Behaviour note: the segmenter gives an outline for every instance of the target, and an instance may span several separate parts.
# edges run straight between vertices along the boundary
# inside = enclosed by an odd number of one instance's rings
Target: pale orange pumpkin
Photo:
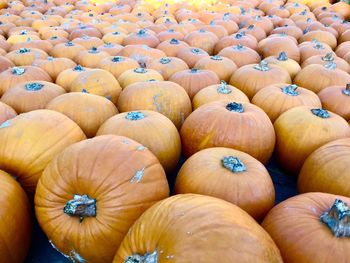
[[[179,51],[186,47],[190,47],[189,46],[186,42],[178,40],[173,38],[173,39],[161,42],[156,48],[164,52],[167,56],[171,57],[175,57]]]
[[[114,57],[109,57],[102,59],[99,63],[98,67],[102,69],[106,70],[113,74],[114,77],[117,78],[123,73],[128,70],[137,68],[139,65],[137,61],[133,59],[127,57],[119,56],[112,56]]]
[[[239,44],[234,46],[227,47],[221,50],[218,54],[219,55],[223,57],[226,57],[233,61],[237,66],[239,68],[245,65],[252,64],[256,64],[260,62],[261,60],[260,55],[254,50],[248,47]]]
[[[74,68],[77,64],[70,59],[66,58],[58,58],[48,57],[45,59],[38,59],[34,60],[33,65],[38,67],[42,69],[49,74],[53,81],[55,81],[58,75],[64,70]]]
[[[67,69],[61,72],[57,77],[55,83],[56,81],[56,84],[62,87],[67,91],[70,91],[71,84],[78,75],[87,70],[90,70],[78,65],[73,68]]]
[[[189,68],[187,64],[182,60],[180,58],[172,57],[164,57],[157,60],[153,60],[148,66],[149,69],[152,69],[157,71],[163,76],[164,80],[168,80],[171,76],[177,72],[188,69]]]
[[[338,68],[346,72],[350,73],[350,65],[343,59],[333,55],[332,53],[328,53],[325,55],[316,55],[309,58],[304,61],[301,66],[303,68],[309,65],[314,64],[320,64],[322,65],[329,62],[335,62]]]
[[[158,71],[152,69],[138,68],[140,67],[137,68],[128,70],[119,75],[118,80],[122,88],[124,89],[129,85],[138,82],[142,82],[150,80],[157,80],[161,81],[164,80],[162,76]]]
[[[297,73],[301,70],[299,63],[294,60],[289,58],[285,52],[281,52],[278,56],[271,56],[264,59],[267,63],[276,65],[286,70],[289,74],[292,80],[294,78]]]
[[[72,42],[67,42],[65,43],[60,43],[54,46],[50,52],[50,54],[54,57],[58,57],[56,58],[63,57],[68,58],[72,60],[74,60],[76,56],[77,56],[79,52],[86,50],[82,45],[76,44]]]
[[[91,49],[87,50],[80,51],[74,59],[74,61],[78,64],[82,65],[83,67],[92,68],[97,68],[100,62],[104,59],[111,56],[107,52],[98,50],[97,47],[92,47]]]
[[[11,119],[18,115],[17,114],[13,108],[12,108],[8,105],[0,101],[0,125],[7,120],[10,119]]]
[[[199,48],[189,47],[185,47],[181,49],[180,49],[176,56],[186,62],[189,68],[193,68],[198,61],[203,58],[208,57],[209,57],[209,54],[204,50]]]
[[[24,48],[20,48],[19,50],[15,50],[8,53],[6,56],[9,59],[17,66],[31,66],[36,59],[45,59],[49,56],[45,52],[39,49],[34,48],[30,49]]]

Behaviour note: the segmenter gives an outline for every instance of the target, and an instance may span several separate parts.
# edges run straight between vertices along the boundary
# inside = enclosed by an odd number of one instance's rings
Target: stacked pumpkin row
[[[349,173],[350,119],[350,24],[346,21],[350,16],[350,6],[344,3],[332,4],[327,2],[266,0],[230,1],[210,4],[202,3],[152,3],[145,1],[123,1],[99,4],[73,0],[46,1],[10,1],[0,12],[0,165],[3,190],[4,239],[0,244],[0,262],[23,262],[29,248],[31,227],[30,204],[34,198],[36,217],[53,246],[72,262],[216,262],[218,257],[225,262],[319,262],[332,253],[332,261],[344,259],[348,252],[349,224],[349,188],[347,182]],[[307,193],[292,198],[275,207],[275,189],[265,165],[274,153],[279,163],[288,173],[299,175],[299,191]],[[171,177],[179,163],[181,152],[187,159],[178,173],[174,187],[175,196],[169,198],[169,188],[167,177]],[[9,175],[15,176],[21,187]],[[331,247],[337,247],[336,251],[327,251]]]

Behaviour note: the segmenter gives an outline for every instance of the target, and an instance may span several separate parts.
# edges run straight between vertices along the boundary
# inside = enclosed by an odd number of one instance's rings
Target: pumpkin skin
[[[100,96],[92,94],[81,92],[71,92],[73,93],[64,94],[53,99],[46,105],[46,109],[47,109],[59,112],[65,115],[74,121],[82,129],[86,136],[90,138],[95,136],[97,131],[102,124],[108,119],[114,115],[118,113],[116,106],[109,100]]]
[[[49,56],[45,52],[39,49],[34,48],[30,49],[25,48],[21,48],[21,49],[9,52],[6,56],[9,59],[17,66],[28,66],[32,65],[35,59],[45,59]]]
[[[86,51],[87,50],[94,48],[92,47],[97,47],[104,44],[104,42],[99,38],[95,37],[83,36],[84,37],[74,39],[72,42],[75,44],[78,44],[84,47]]]
[[[160,42],[158,38],[152,34],[143,29],[141,29],[137,32],[133,33],[129,35],[124,38],[122,44],[123,46],[132,45],[146,45],[152,48],[155,48]]]
[[[239,32],[229,36],[224,37],[215,45],[215,49],[214,53],[217,54],[225,48],[236,45],[242,45],[250,48],[254,50],[258,50],[258,42],[255,37],[251,36],[252,35],[247,35],[243,32]]]
[[[153,60],[148,66],[149,69],[152,69],[157,71],[163,76],[164,80],[168,80],[171,76],[177,72],[184,70],[189,69],[188,65],[182,60],[178,58],[174,57],[164,57],[162,58],[157,60]]]
[[[8,69],[9,68],[13,67],[15,66],[13,62],[7,58],[2,56],[0,56],[0,73]]]
[[[21,67],[16,67],[10,68],[0,73],[0,95],[1,95],[14,86],[23,82],[40,80],[45,81],[52,82],[52,80],[50,76],[43,70],[37,67],[31,66],[25,66]]]
[[[46,59],[40,59],[33,61],[33,65],[43,69],[45,71],[49,74],[53,81],[55,81],[58,75],[63,71],[67,69],[74,68],[76,65],[76,63],[69,59],[65,58],[57,58],[49,57]]]
[[[48,110],[37,110],[22,114],[5,122],[0,127],[0,142],[2,146],[0,152],[0,169],[8,172],[17,177],[24,189],[30,194],[34,194],[37,182],[46,166],[52,159],[55,155],[71,144],[79,141],[85,139],[85,135],[79,127],[67,117],[60,113]]]
[[[204,50],[199,48],[187,47],[183,47],[176,55],[176,56],[186,62],[189,68],[193,68],[197,62],[203,58],[208,57],[209,57],[209,54]]]
[[[209,54],[212,55],[214,52],[214,48],[215,46],[219,41],[218,37],[213,33],[209,31],[205,31],[204,29],[201,29],[197,31],[193,31],[189,33],[185,36],[184,41],[191,46],[197,48],[199,48],[205,51]]]
[[[233,46],[227,47],[221,50],[218,54],[219,55],[223,57],[226,57],[233,61],[236,65],[239,68],[245,65],[258,63],[262,60],[261,59],[258,53],[254,50],[248,47],[241,45],[237,45]]]
[[[198,152],[190,157],[182,166],[176,178],[175,191],[176,194],[194,193],[199,194],[216,197],[230,202],[238,206],[248,213],[259,222],[274,205],[275,195],[274,187],[270,176],[264,165],[249,155],[243,152],[228,148],[219,147],[202,150]]]
[[[71,84],[70,91],[73,92],[86,92],[105,97],[115,103],[117,102],[120,93],[122,89],[117,81],[112,74],[105,70],[99,69],[90,69],[81,73],[75,78]]]
[[[61,57],[70,58],[68,59],[74,60],[76,56],[77,56],[79,52],[86,50],[87,49],[83,46],[72,42],[69,42],[65,43],[61,43],[54,46],[51,51],[50,54],[54,57],[60,58]]]
[[[40,225],[48,237],[60,252],[78,261],[82,258],[88,262],[100,263],[111,262],[121,241],[131,225],[145,210],[156,202],[165,198],[169,195],[169,189],[164,170],[155,156],[140,144],[126,137],[111,135],[105,135],[77,143],[67,148],[56,157],[46,168],[39,182],[35,198],[35,211]],[[96,200],[96,211],[95,216],[85,216],[83,221],[72,211],[63,210],[73,198],[75,194],[84,195]],[[60,234],[53,230],[60,225]],[[95,238],[90,239],[92,233]]]
[[[192,105],[194,110],[203,105],[211,102],[223,100],[227,100],[239,102],[249,102],[249,100],[247,96],[241,91],[233,86],[229,85],[225,82],[221,80],[221,84],[219,84],[211,85],[207,87],[202,89],[193,97],[192,101]]]
[[[173,260],[177,262],[201,262],[205,263],[214,262],[221,256],[220,262],[226,263],[231,262],[267,262],[274,263],[282,261],[279,251],[269,235],[244,211],[231,203],[216,198],[200,195],[188,194],[173,196],[157,203],[148,210],[137,220],[123,240],[112,263],[130,262],[135,258],[141,258],[155,262],[164,263]],[[197,244],[195,249],[189,249],[193,244]],[[253,248],[254,253],[250,253]]]
[[[166,172],[170,172],[175,169],[180,157],[181,151],[181,140],[177,129],[173,123],[166,117],[158,112],[142,110],[143,111],[134,111],[121,113],[108,119],[98,130],[97,135],[102,135],[111,134],[123,136],[130,138],[140,143],[147,148],[156,156]],[[147,133],[139,132],[147,130]]]
[[[101,60],[98,66],[100,68],[108,71],[113,74],[114,77],[117,78],[123,73],[128,70],[137,68],[139,65],[137,61],[133,59],[127,57],[119,56],[115,56],[113,57],[108,57]]]
[[[188,94],[191,99],[202,89],[208,86],[220,83],[220,80],[218,76],[213,72],[209,70],[199,70],[195,68],[191,68],[193,69],[180,71],[171,76],[169,80],[178,84],[183,87]]]
[[[288,263],[297,262],[303,263],[312,262],[345,262],[344,255],[347,255],[349,250],[349,242],[347,237],[341,238],[336,238],[327,225],[320,221],[320,216],[331,208],[336,198],[350,204],[350,199],[346,197],[323,193],[308,193],[293,197],[279,204],[272,209],[266,217],[262,224],[263,228],[267,231],[280,249],[284,262]]]
[[[1,236],[4,237],[1,241],[0,246],[0,253],[2,257],[1,262],[21,263],[24,262],[30,246],[32,229],[31,222],[31,210],[29,201],[24,191],[15,179],[11,177],[7,172],[0,171],[1,189],[0,199],[2,203],[2,207],[0,213],[4,226],[1,231]]]
[[[160,81],[164,80],[162,76],[158,71],[152,69],[138,68],[128,70],[124,72],[118,77],[118,81],[123,89],[132,84],[138,82],[143,82],[154,79]]]
[[[96,47],[92,47],[91,49],[87,50],[80,51],[75,58],[74,61],[79,64],[85,67],[92,68],[97,68],[100,62],[104,59],[108,57],[110,57],[110,55],[106,52],[98,50]]]
[[[6,91],[2,96],[1,101],[12,107],[18,114],[22,113],[45,108],[46,104],[50,101],[56,97],[65,93],[64,89],[56,84],[44,81],[31,81],[21,83]]]
[[[291,83],[291,79],[289,74],[286,70],[279,67],[275,65],[271,65],[264,61],[263,61],[258,64],[247,65],[240,68],[235,71],[230,80],[230,85],[234,86],[241,90],[247,95],[249,99],[252,99],[255,94],[260,90],[265,87],[272,84],[281,83]]]
[[[55,83],[56,81],[56,84],[64,88],[67,92],[70,91],[70,87],[72,83],[78,75],[87,70],[90,70],[78,65],[73,68],[67,69],[61,72],[57,77]]]
[[[316,93],[320,92],[323,89],[330,86],[344,86],[348,83],[350,83],[350,75],[342,70],[336,68],[337,65],[333,62],[330,62],[323,65],[315,64],[309,65],[305,67],[296,75],[294,79],[294,83],[299,86],[306,88]],[[314,81],[310,81],[311,78]],[[317,78],[314,77],[317,76]]]
[[[164,115],[170,119],[178,129],[180,129],[184,121],[192,111],[191,101],[187,93],[181,86],[176,83],[168,81],[149,81],[145,82],[138,82],[130,85],[125,89],[121,93],[118,100],[117,107],[121,112],[141,110],[149,110],[156,111]]]
[[[350,188],[346,182],[348,182],[348,177],[350,173],[348,164],[350,160],[350,138],[346,138],[333,141],[324,145],[313,152],[305,161],[299,174],[298,181],[298,189],[300,193],[311,192],[322,192],[341,195],[350,197]]]
[[[156,48],[162,51],[169,57],[175,57],[179,51],[183,49],[184,48],[189,47],[189,46],[186,42],[175,39],[171,39],[171,40],[161,42]]]
[[[256,93],[252,100],[252,103],[263,109],[270,119],[272,123],[283,113],[292,108],[300,106],[308,106],[318,108],[322,106],[320,100],[316,94],[311,91],[295,85],[290,85],[282,83],[267,86]]]
[[[298,173],[306,158],[315,150],[321,146],[333,140],[349,137],[350,135],[350,129],[348,123],[338,115],[327,111],[305,106],[290,109],[284,113],[276,120],[274,124],[276,135],[276,146],[275,150],[277,159],[282,167],[289,172],[293,174]]]
[[[268,117],[261,109],[254,105],[249,103],[237,103],[229,101],[217,101],[201,106],[190,115],[185,121],[181,129],[180,133],[182,141],[184,155],[188,157],[203,149],[213,147],[224,147],[233,148],[248,153],[261,162],[266,163],[270,158],[274,148],[275,142],[275,134],[272,123]],[[245,132],[249,129],[249,133]]]
[[[324,43],[328,45],[333,49],[335,49],[337,46],[337,40],[335,36],[331,33],[326,31],[318,30],[314,31],[312,31],[308,32],[299,38],[299,43],[316,40],[322,43]]]
[[[17,114],[13,108],[12,108],[8,105],[0,101],[0,125],[7,120],[10,119],[11,119],[18,115]]]

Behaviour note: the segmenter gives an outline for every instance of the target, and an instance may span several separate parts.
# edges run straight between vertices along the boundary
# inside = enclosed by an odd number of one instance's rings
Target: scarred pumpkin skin
[[[55,155],[71,144],[86,138],[80,127],[67,117],[60,113],[48,110],[37,110],[22,114],[12,119],[5,122],[0,125],[0,168],[16,177],[23,187],[29,194],[34,194],[37,182],[46,166],[52,159]]]
[[[35,198],[35,211],[40,225],[48,237],[58,250],[76,262],[83,262],[100,263],[111,262],[121,241],[131,225],[145,210],[156,202],[167,197],[169,193],[169,189],[164,170],[155,156],[147,149],[140,144],[128,138],[114,135],[105,135],[77,143],[67,148],[57,156],[46,168],[39,182]],[[90,213],[83,213],[82,218],[70,209],[67,202],[71,201],[76,194],[81,195],[86,195],[91,199],[95,200],[96,210],[94,216]],[[59,226],[59,231],[54,230]]]
[[[0,125],[7,120],[10,119],[11,119],[18,115],[17,114],[15,110],[8,105],[2,102],[0,102]]]
[[[320,220],[320,216],[331,208],[336,198],[339,199],[350,205],[350,200],[348,197],[338,196],[330,194],[317,193],[312,193],[302,194],[291,198],[277,205],[271,210],[262,223],[263,228],[268,232],[279,248],[285,263],[299,263],[322,262],[347,262],[347,257],[350,250],[350,244],[349,237],[335,237],[329,227]]]
[[[152,262],[166,263],[171,261],[180,263],[189,262],[200,262],[206,263],[217,262],[219,257],[221,263],[242,262],[265,262],[273,263],[282,262],[280,254],[275,244],[266,232],[244,211],[231,203],[213,197],[191,194],[174,196],[157,203],[145,212],[136,222],[125,237],[112,263],[134,262],[136,258],[148,259]]]
[[[2,227],[0,233],[2,237],[0,244],[0,254],[1,256],[0,263],[22,263],[24,261],[29,249],[31,238],[32,227],[31,226],[31,213],[29,200],[18,182],[7,173],[0,170],[0,179],[1,183],[0,200],[1,204],[0,214]]]
[[[206,104],[200,107],[191,114],[185,121],[180,132],[183,148],[183,153],[188,157],[203,149],[213,147],[224,147],[233,148],[247,153],[251,155],[255,158],[264,163],[268,161],[273,151],[275,143],[275,134],[272,123],[267,115],[261,109],[254,105],[249,103],[237,103],[229,101],[219,101]]]
[[[275,194],[274,187],[270,176],[264,165],[249,155],[243,152],[228,148],[220,147],[215,147],[200,151],[190,157],[182,166],[176,178],[175,191],[176,194],[194,193],[216,197],[230,202],[238,206],[244,210],[257,220],[262,220],[266,213],[274,206]]]

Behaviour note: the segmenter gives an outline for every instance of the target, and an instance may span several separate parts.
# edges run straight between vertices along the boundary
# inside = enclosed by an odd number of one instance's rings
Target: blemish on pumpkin
[[[138,183],[140,183],[142,178],[144,174],[145,167],[141,168],[143,169],[137,171],[133,177],[132,177],[130,181],[132,184],[135,180]]]
[[[75,250],[72,250],[70,253],[71,256],[69,258],[72,262],[77,263],[82,263],[87,262],[84,258],[79,255]]]
[[[122,143],[124,144],[128,144],[131,143],[127,140],[123,140]]]
[[[174,255],[169,255],[164,258],[168,259],[174,259]]]
[[[143,151],[147,149],[145,146],[141,145],[137,147],[136,150],[139,151]]]
[[[159,113],[161,110],[161,106],[158,100],[158,99],[160,96],[159,92],[157,95],[156,93],[153,97],[153,103]]]
[[[0,125],[0,129],[3,128],[5,128],[11,126],[11,122],[8,120],[4,122]]]

